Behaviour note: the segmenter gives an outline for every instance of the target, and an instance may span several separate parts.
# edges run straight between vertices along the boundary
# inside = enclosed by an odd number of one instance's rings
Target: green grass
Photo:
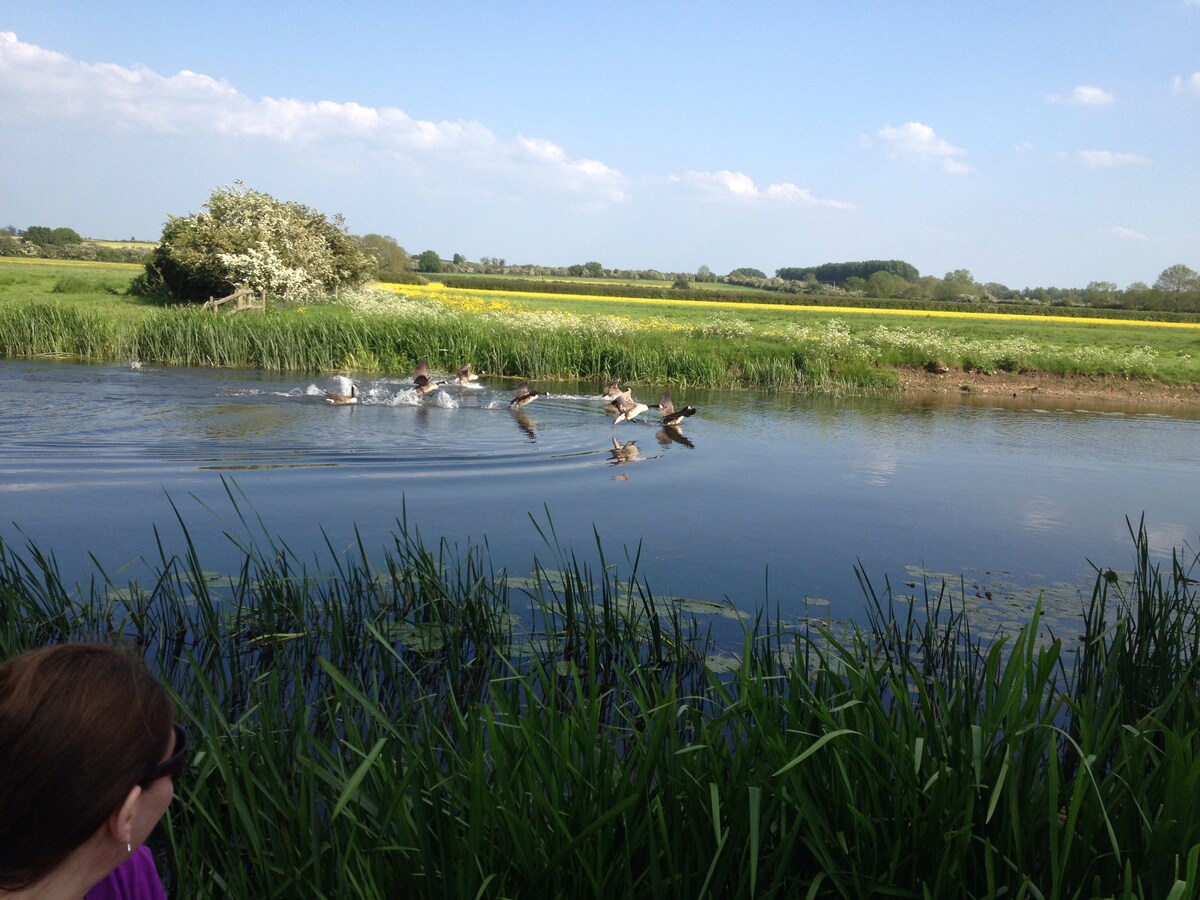
[[[529,378],[645,381],[707,387],[751,387],[808,392],[878,394],[896,390],[895,368],[938,362],[959,370],[1037,372],[1144,379],[1174,384],[1200,384],[1200,327],[952,314],[889,310],[839,309],[693,301],[661,302],[400,286],[306,308],[277,308],[264,316],[204,314],[193,308],[164,307],[124,293],[138,266],[0,260],[0,355],[12,357],[51,355],[99,361],[137,360],[172,365],[255,367],[278,371],[407,373],[418,358],[450,371],[467,359],[486,372]]]
[[[173,897],[501,897],[534,896],[691,897],[1187,897],[1200,885],[1200,724],[1195,687],[1198,620],[1193,558],[1179,556],[1161,572],[1150,560],[1144,531],[1135,530],[1134,573],[1124,578],[1099,571],[1082,639],[1047,640],[1036,618],[1018,633],[982,642],[946,589],[929,586],[923,606],[896,602],[859,574],[871,613],[869,627],[790,631],[761,613],[716,666],[709,632],[638,577],[636,561],[615,567],[598,543],[590,559],[562,549],[544,524],[545,558],[526,581],[493,571],[483,550],[426,549],[404,521],[381,560],[360,545],[305,561],[243,521],[244,563],[231,577],[208,574],[195,552],[164,560],[145,585],[117,585],[101,572],[82,587],[63,584],[46,549],[0,547],[0,654],[72,638],[125,639],[143,645],[176,696],[196,749],[157,843]]]

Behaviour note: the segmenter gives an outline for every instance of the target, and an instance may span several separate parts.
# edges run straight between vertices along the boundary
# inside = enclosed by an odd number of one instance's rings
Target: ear
[[[128,845],[132,842],[134,818],[137,802],[143,790],[141,786],[135,785],[130,790],[123,802],[115,809],[106,822],[106,827],[109,833],[118,844]]]

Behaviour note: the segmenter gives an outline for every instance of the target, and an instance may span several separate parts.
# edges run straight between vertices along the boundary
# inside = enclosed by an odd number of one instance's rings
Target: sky
[[[374,2],[201,2],[40,0],[8,4],[0,14],[0,225],[70,227],[86,237],[155,240],[168,218],[200,212],[213,189],[235,183],[343,217],[350,233],[390,235],[409,251],[555,266],[598,261],[607,268],[719,273],[870,259],[903,259],[928,276],[966,268],[979,281],[1022,287],[1151,283],[1171,264],[1200,269],[1200,0],[731,2]]]

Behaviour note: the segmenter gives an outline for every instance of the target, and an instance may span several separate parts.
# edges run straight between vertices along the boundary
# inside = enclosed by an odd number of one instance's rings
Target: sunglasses
[[[188,732],[179,724],[174,722],[175,746],[174,751],[170,757],[156,765],[147,776],[138,783],[141,787],[146,788],[159,779],[165,777],[177,778],[181,773],[186,763],[189,747]]]

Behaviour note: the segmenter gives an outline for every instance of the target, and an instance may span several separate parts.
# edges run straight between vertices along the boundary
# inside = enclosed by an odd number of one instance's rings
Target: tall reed
[[[709,657],[716,637],[638,578],[636,550],[617,566],[600,544],[586,557],[561,547],[550,523],[535,524],[547,550],[527,588],[490,567],[484,547],[428,549],[405,518],[379,561],[362,545],[304,561],[245,516],[233,538],[245,552],[239,570],[221,578],[205,571],[195,547],[160,560],[151,582],[118,586],[101,570],[85,585],[63,585],[50,552],[0,543],[0,653],[83,636],[141,644],[176,695],[197,747],[158,843],[174,896],[304,897],[725,896],[772,897],[1184,897],[1200,885],[1200,732],[1196,691],[1197,604],[1193,560],[1177,555],[1169,571],[1159,571],[1138,528],[1132,578],[1099,570],[1082,640],[1044,640],[1039,615],[1017,633],[982,641],[949,589],[929,587],[923,605],[895,601],[859,573],[870,612],[867,626],[796,631],[760,613],[745,626],[732,670]]]

